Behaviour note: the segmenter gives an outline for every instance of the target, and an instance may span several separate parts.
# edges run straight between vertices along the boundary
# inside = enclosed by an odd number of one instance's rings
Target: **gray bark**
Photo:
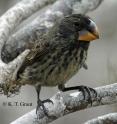
[[[88,101],[88,95],[86,95],[86,100],[84,100],[83,94],[80,92],[76,92],[65,95],[64,94],[60,92],[54,95],[51,99],[53,102],[53,104],[49,103],[46,103],[44,104],[46,108],[48,111],[48,115],[50,116],[54,116],[54,118],[48,118],[48,117],[44,115],[43,110],[42,112],[41,108],[36,116],[35,109],[28,113],[24,115],[18,119],[13,122],[10,123],[13,124],[28,124],[26,123],[35,124],[46,124],[51,122],[61,117],[71,113],[92,107],[93,107],[104,105],[110,104],[117,103],[117,83],[113,84],[96,88],[94,89],[97,91],[98,95],[96,98],[92,92],[92,97],[93,103],[91,107],[91,101]],[[109,116],[107,117],[112,119],[111,116],[107,115]],[[98,124],[98,123],[90,123],[93,124]],[[90,124],[88,121],[86,124]],[[38,119],[36,119],[37,117],[38,115]],[[100,123],[99,124],[103,124],[104,123]],[[99,120],[100,119],[96,120],[99,121]],[[110,124],[112,123],[107,123]]]
[[[85,124],[117,124],[117,113],[109,113],[109,114],[97,117],[97,118],[87,121]]]
[[[34,0],[26,1],[28,0],[23,0],[17,4],[6,12],[2,17],[1,15],[0,22],[0,49],[1,51],[4,44],[10,35],[17,26],[24,20],[30,16],[35,12],[45,5],[46,5],[48,1],[49,4],[48,0],[39,0],[41,1]],[[55,0],[51,0],[50,3],[54,1]]]

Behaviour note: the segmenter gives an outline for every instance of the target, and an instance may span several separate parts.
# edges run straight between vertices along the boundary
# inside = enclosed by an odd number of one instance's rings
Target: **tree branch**
[[[91,107],[91,105],[89,100],[88,99],[88,95],[87,93],[86,98],[87,100],[84,100],[83,95],[81,92],[76,92],[65,95],[62,93],[59,92],[50,99],[53,101],[53,104],[49,103],[46,103],[44,104],[47,110],[48,110],[48,114],[51,116],[55,116],[52,118],[48,118],[48,117],[44,115],[43,111],[40,109],[37,116],[38,116],[37,120],[36,117],[35,110],[32,110],[32,111],[28,113],[11,123],[12,124],[26,124],[30,122],[30,124],[46,124],[55,120],[61,117],[62,116],[78,111],[92,107],[110,104],[117,103],[117,83],[113,84],[96,88],[94,89],[97,91],[98,95],[97,99],[92,92],[92,97],[93,103]]]
[[[35,0],[31,0],[27,2],[27,0],[23,0],[17,4],[6,12],[3,16],[0,17],[0,93],[3,93],[7,95],[9,91],[13,92],[11,84],[13,85],[13,80],[14,82],[17,74],[18,69],[21,67],[22,63],[27,55],[28,55],[29,51],[29,50],[24,51],[23,53],[16,58],[11,62],[7,64],[2,61],[1,57],[1,53],[3,49],[3,47],[11,33],[17,26],[18,25],[24,20],[30,16],[31,14],[35,12],[42,7],[46,5],[55,1],[56,0],[51,0],[49,3],[48,0],[39,0],[41,1]]]
[[[117,122],[117,113],[109,113],[109,114],[97,117],[97,118],[87,121],[85,124],[116,124]]]
[[[40,1],[36,0],[29,0],[27,3],[27,0],[23,0],[17,4],[6,12],[0,19],[0,49],[1,51],[4,44],[11,32],[13,32],[14,28],[16,28],[20,23],[39,9],[44,6],[48,3],[49,3],[48,0],[38,0]],[[51,0],[50,3],[54,1],[56,0]]]

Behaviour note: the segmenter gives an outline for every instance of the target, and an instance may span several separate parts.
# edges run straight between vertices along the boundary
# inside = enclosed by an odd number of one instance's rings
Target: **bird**
[[[37,94],[37,103],[36,114],[38,110],[41,106],[43,109],[45,114],[48,115],[44,103],[49,102],[53,102],[49,99],[47,99],[43,101],[40,99],[40,95],[41,87],[53,87],[58,86],[59,90],[64,92],[72,90],[78,90],[82,92],[85,100],[86,91],[87,92],[89,96],[89,100],[91,101],[91,92],[92,92],[96,94],[98,93],[92,88],[83,85],[71,87],[65,87],[65,85],[68,81],[70,79],[82,68],[83,68],[87,69],[87,65],[86,62],[89,46],[91,41],[93,41],[97,39],[99,39],[99,33],[97,25],[95,23],[89,16],[81,14],[72,14],[67,16],[56,22],[54,26],[46,33],[42,36],[39,37],[34,44],[32,48],[31,46],[30,52],[27,56],[18,72],[17,76],[17,80],[23,84],[28,84],[34,86],[36,90]]]

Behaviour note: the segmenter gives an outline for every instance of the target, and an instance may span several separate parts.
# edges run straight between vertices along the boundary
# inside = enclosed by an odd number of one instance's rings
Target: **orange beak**
[[[91,20],[91,22],[89,26],[89,30],[84,30],[79,32],[79,40],[84,41],[92,41],[96,39],[99,39],[99,32],[97,27],[95,23]]]

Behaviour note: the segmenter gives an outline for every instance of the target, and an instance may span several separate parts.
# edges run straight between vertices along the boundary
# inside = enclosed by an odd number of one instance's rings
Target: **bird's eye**
[[[79,23],[78,22],[74,22],[75,27],[76,26],[79,26]]]
[[[82,30],[82,26],[78,23],[75,23],[74,25],[76,30],[78,31]]]

